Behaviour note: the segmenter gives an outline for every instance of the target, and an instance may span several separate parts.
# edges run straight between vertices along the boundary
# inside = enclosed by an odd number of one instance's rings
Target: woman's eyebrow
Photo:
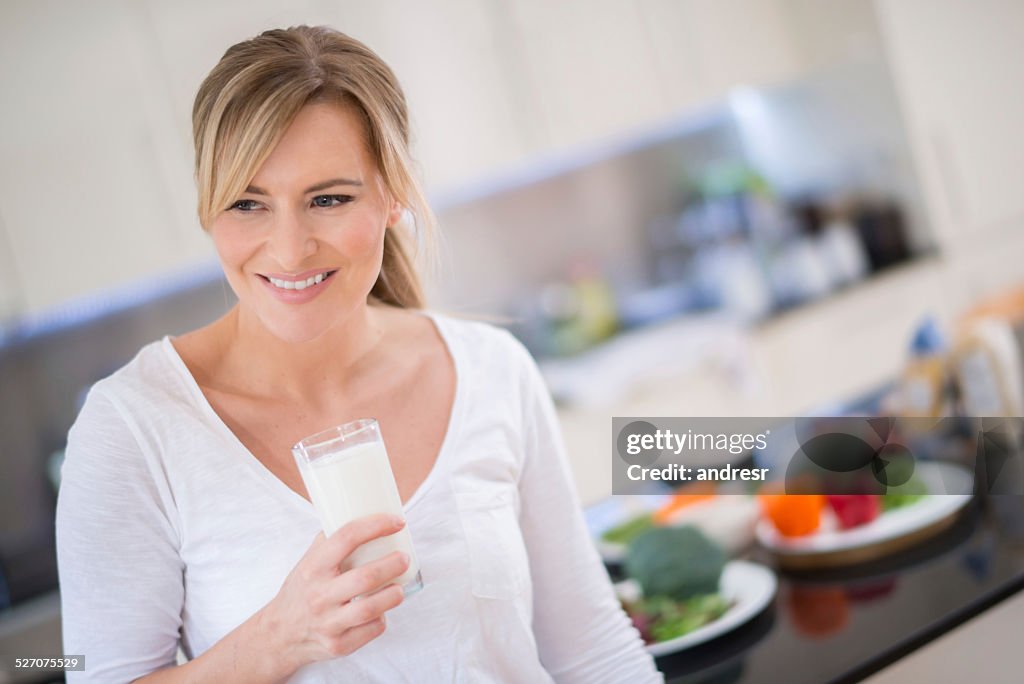
[[[318,183],[306,189],[303,194],[306,194],[317,191],[340,185],[348,185],[360,187],[364,186],[362,182],[357,180],[342,178],[335,178]],[[250,185],[246,188],[245,192],[252,194],[263,195],[270,195],[267,191],[255,185]]]

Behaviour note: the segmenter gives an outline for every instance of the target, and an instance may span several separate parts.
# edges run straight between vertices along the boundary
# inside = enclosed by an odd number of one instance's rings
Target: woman
[[[585,530],[549,395],[531,357],[511,335],[492,326],[425,312],[404,221],[428,228],[433,220],[410,166],[405,98],[391,70],[363,44],[324,26],[269,31],[230,48],[199,89],[193,113],[200,222],[210,235],[238,303],[224,317],[199,330],[146,345],[128,365],[94,385],[69,435],[57,514],[57,538],[66,652],[86,654],[86,671],[69,674],[69,681],[424,682],[661,681],[617,600]],[[364,567],[339,572],[339,566],[357,545],[400,529],[401,522],[379,514],[355,521],[325,539],[289,449],[298,439],[333,425],[372,415],[381,425],[426,588],[405,600],[395,580],[409,561],[395,553]],[[190,661],[175,666],[179,646]]]

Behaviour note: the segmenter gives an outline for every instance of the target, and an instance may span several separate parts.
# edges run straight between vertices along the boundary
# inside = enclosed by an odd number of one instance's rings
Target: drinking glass
[[[349,422],[309,436],[294,445],[292,451],[313,504],[319,515],[325,535],[329,536],[342,526],[355,519],[377,513],[389,513],[404,517],[401,501],[378,423],[373,417]],[[401,585],[406,597],[423,588],[423,582],[408,527],[404,527],[396,533],[374,539],[360,546],[346,559],[341,571],[364,565],[398,549],[409,555],[410,566],[395,582]]]

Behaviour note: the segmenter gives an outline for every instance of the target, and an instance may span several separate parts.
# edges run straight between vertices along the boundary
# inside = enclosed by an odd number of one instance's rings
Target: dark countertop
[[[775,568],[779,589],[769,607],[746,625],[703,644],[655,660],[668,682],[693,684],[760,683],[812,684],[859,681],[1016,593],[1024,589],[1024,496],[980,493],[960,512],[954,525],[935,536],[893,555],[847,568],[799,572],[779,569],[771,553],[755,545],[737,557]],[[841,406],[840,414],[869,416],[887,387]],[[622,577],[618,566],[608,566],[614,580]]]
[[[780,572],[778,592],[771,606],[757,618],[741,628],[702,645],[656,660],[667,682],[708,683],[744,682],[789,683],[856,682],[1024,588],[1024,498],[1009,495],[976,498],[962,513],[955,525],[934,538],[893,556],[849,569],[798,573]],[[773,567],[771,554],[756,548],[742,556]]]

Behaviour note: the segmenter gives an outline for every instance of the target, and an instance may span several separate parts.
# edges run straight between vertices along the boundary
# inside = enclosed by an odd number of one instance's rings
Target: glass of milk
[[[312,435],[295,444],[291,449],[312,502],[320,517],[325,535],[329,536],[349,521],[376,513],[390,513],[404,518],[403,508],[378,423],[373,417],[353,421]],[[342,567],[343,571],[366,564],[397,550],[405,552],[410,558],[409,568],[396,580],[407,596],[421,589],[423,583],[408,527],[404,527],[394,534],[374,539],[360,546],[351,554]]]

